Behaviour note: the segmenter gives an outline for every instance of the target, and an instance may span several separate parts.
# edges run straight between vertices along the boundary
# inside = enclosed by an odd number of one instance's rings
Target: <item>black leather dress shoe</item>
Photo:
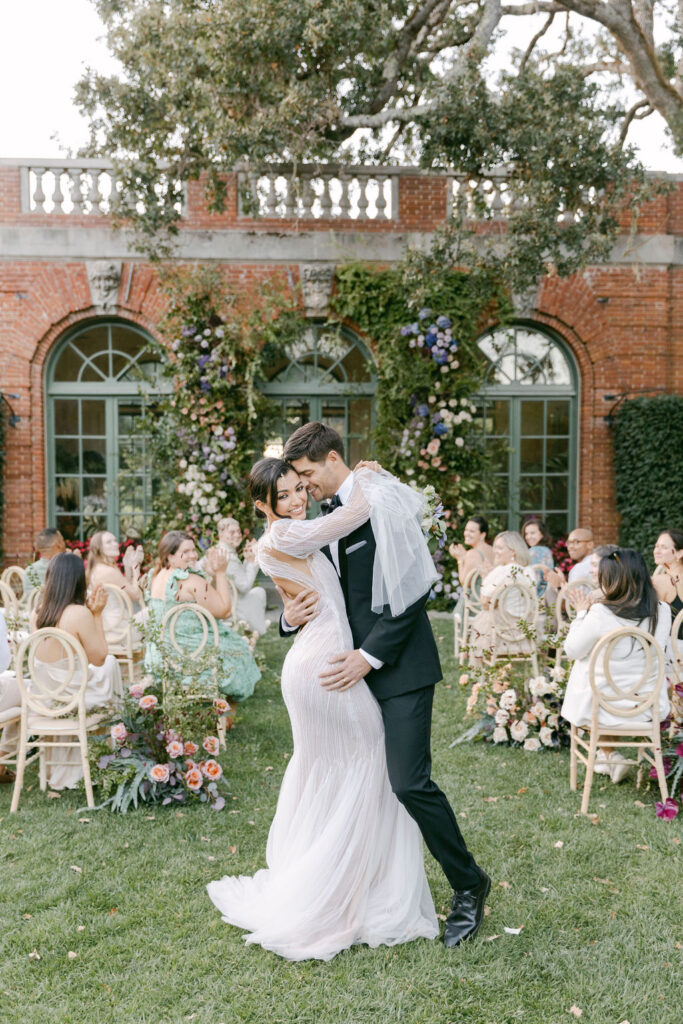
[[[451,910],[446,920],[443,940],[446,947],[450,948],[458,946],[461,942],[475,936],[481,926],[484,917],[485,903],[491,887],[491,879],[483,870],[480,883],[475,887],[465,890],[455,890]]]

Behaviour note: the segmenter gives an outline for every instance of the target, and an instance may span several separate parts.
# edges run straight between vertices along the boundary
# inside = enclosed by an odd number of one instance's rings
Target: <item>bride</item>
[[[318,594],[317,614],[297,635],[282,668],[282,691],[292,725],[293,754],[285,773],[266,849],[267,866],[252,877],[225,877],[208,885],[208,893],[226,922],[248,930],[246,939],[291,960],[328,959],[355,943],[396,945],[420,937],[434,939],[439,931],[424,869],[422,840],[419,828],[391,791],[387,773],[382,719],[379,707],[364,680],[346,691],[327,691],[318,681],[333,654],[353,647],[341,586],[334,565],[319,549],[343,537],[371,518],[391,542],[391,524],[373,518],[382,495],[401,493],[399,536],[405,540],[407,529],[418,528],[416,493],[370,463],[356,471],[350,501],[324,517],[306,521],[307,492],[299,476],[286,461],[266,457],[253,467],[250,484],[256,512],[268,520],[268,529],[259,542],[258,556],[261,567],[289,597],[313,588]],[[392,594],[401,581],[392,579]]]

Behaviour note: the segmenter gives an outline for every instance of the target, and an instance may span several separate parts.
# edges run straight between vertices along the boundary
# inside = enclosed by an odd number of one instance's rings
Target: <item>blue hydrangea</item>
[[[429,307],[425,307],[418,312],[418,319],[423,320],[431,316],[432,311]]]
[[[422,404],[417,406],[416,411],[420,416],[425,417],[429,415],[429,406],[426,404]]]
[[[448,432],[448,428],[446,424],[442,422],[434,424],[433,431],[435,436],[440,437]]]
[[[442,329],[446,329],[451,327],[451,323],[450,319],[446,316],[443,315],[438,317],[436,323],[438,327]]]

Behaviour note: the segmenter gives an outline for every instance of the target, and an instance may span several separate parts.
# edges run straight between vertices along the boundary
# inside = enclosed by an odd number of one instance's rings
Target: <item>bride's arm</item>
[[[348,502],[326,515],[312,520],[298,520],[284,519],[276,521],[271,527],[268,536],[269,544],[276,549],[292,556],[302,558],[332,542],[348,535],[368,520],[370,516],[370,507],[356,479]]]

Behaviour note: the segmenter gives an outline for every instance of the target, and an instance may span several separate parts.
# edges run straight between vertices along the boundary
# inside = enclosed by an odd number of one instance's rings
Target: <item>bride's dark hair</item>
[[[277,503],[278,481],[290,471],[296,472],[289,462],[282,459],[271,457],[267,457],[262,459],[252,467],[249,482],[250,494],[253,502],[260,501],[269,504],[274,513]],[[266,518],[264,513],[255,507],[255,515],[261,518]]]

